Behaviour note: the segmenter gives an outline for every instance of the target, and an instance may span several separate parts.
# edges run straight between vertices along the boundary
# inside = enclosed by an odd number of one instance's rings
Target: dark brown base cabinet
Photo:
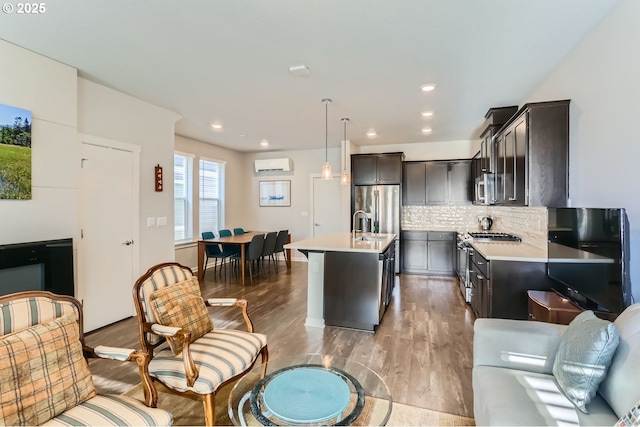
[[[403,231],[401,240],[402,244],[402,272],[407,273],[441,275],[451,276],[455,275],[455,244],[456,232],[424,231]]]
[[[525,320],[529,319],[529,307],[528,290],[540,290],[549,291],[551,285],[546,273],[546,262],[527,262],[494,260],[488,261],[474,249],[469,275],[472,285],[471,306],[477,318],[503,318]]]

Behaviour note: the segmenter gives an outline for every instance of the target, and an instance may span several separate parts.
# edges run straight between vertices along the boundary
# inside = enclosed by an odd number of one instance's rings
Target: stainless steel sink
[[[386,240],[386,237],[372,236],[362,236],[355,239],[357,241],[382,241]]]

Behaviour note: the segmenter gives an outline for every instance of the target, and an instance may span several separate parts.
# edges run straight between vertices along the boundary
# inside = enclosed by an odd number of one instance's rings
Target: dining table
[[[245,264],[246,248],[247,246],[255,235],[260,234],[266,235],[268,232],[260,231],[249,231],[244,233],[221,237],[220,236],[210,239],[202,239],[198,241],[198,271],[197,276],[199,281],[203,283],[204,277],[205,251],[206,244],[219,244],[223,246],[228,245],[236,245],[240,246],[241,282],[244,287],[245,279]],[[291,252],[288,248],[286,251],[286,264],[288,269],[290,268]],[[290,233],[287,238],[286,242],[290,244]]]

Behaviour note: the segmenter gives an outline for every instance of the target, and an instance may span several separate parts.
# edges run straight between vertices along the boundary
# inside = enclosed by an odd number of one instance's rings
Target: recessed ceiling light
[[[428,134],[432,132],[432,128],[428,127],[426,127],[422,129],[422,133],[424,134]]]
[[[264,139],[260,141],[260,145],[263,147],[268,147],[269,145],[269,141],[265,139]]]
[[[213,129],[218,130],[222,129],[222,125],[218,123],[215,123],[211,125]]]
[[[373,138],[377,136],[377,132],[373,129],[369,129],[366,134],[368,138]]]
[[[434,90],[436,86],[435,84],[424,84],[420,86],[420,87],[423,92],[429,92]]]
[[[309,75],[310,75],[310,70],[308,66],[303,64],[299,64],[301,65],[294,65],[289,67],[288,69],[290,73],[291,74],[295,76],[300,76],[305,77]]]
[[[424,111],[421,113],[422,117],[432,117],[433,115],[433,111]]]

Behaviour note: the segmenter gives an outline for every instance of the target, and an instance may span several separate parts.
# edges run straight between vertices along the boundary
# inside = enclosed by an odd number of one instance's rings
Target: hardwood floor
[[[257,332],[268,334],[270,359],[293,353],[325,353],[353,359],[368,366],[379,374],[387,384],[395,401],[430,409],[473,418],[471,375],[473,323],[475,318],[460,294],[457,278],[411,275],[398,275],[392,301],[376,334],[332,327],[319,328],[305,327],[307,263],[293,262],[289,271],[281,261],[279,275],[272,270],[266,279],[254,275],[254,284],[242,287],[237,278],[214,278],[213,271],[208,271],[202,291],[204,297],[243,297],[249,301],[249,312]],[[137,368],[134,364],[103,360],[91,360],[90,365],[99,392],[121,393],[139,382]],[[88,334],[86,339],[88,346],[104,345],[139,348],[136,318],[130,318]],[[217,309],[213,314],[215,328],[243,328],[243,323],[235,309]]]

